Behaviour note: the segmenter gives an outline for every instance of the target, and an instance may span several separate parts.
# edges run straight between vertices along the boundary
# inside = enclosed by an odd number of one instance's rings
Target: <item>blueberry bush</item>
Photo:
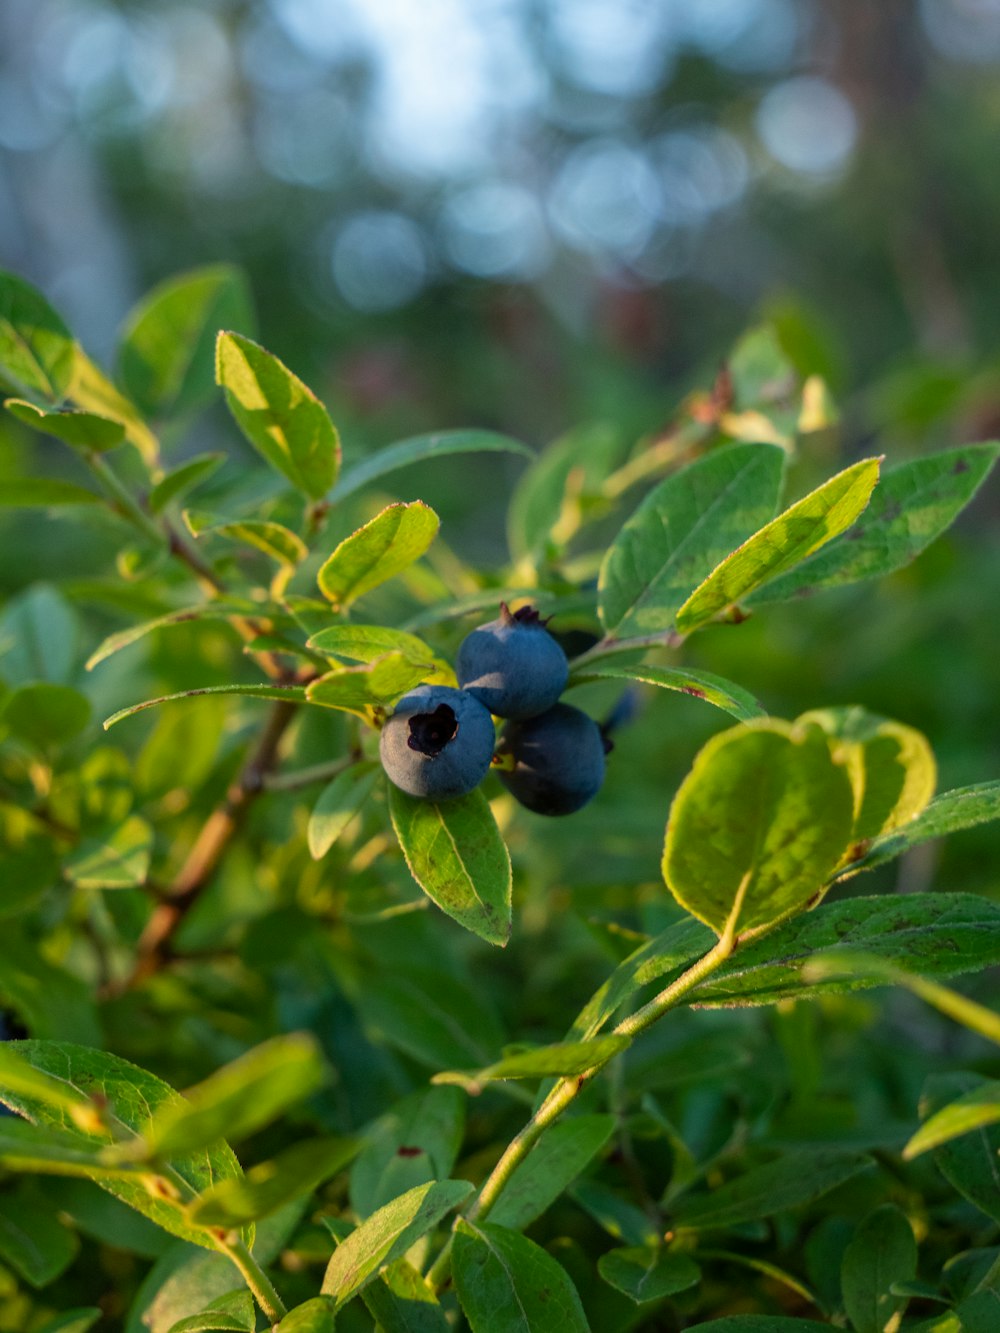
[[[822,380],[797,373],[772,327],[751,329],[711,384],[683,398],[666,427],[635,443],[599,427],[578,428],[540,451],[482,428],[418,436],[373,452],[344,447],[322,401],[256,340],[245,280],[227,267],[183,273],[152,292],[126,322],[113,374],[94,364],[41,293],[13,274],[0,275],[0,364],[10,441],[0,503],[16,523],[4,549],[59,547],[61,577],[25,580],[0,613],[2,889],[0,1124],[0,1330],[178,1333],[279,1327],[285,1333],[564,1333],[612,1331],[986,1333],[1000,1324],[1000,1027],[986,970],[1000,964],[1000,909],[985,878],[935,884],[928,849],[1000,816],[1000,781],[978,780],[937,793],[937,761],[899,683],[900,720],[834,690],[819,698],[809,660],[782,665],[753,634],[788,603],[792,626],[810,625],[824,594],[860,585],[821,653],[864,656],[879,607],[871,580],[900,577],[973,500],[1000,452],[990,441],[834,466],[837,411]],[[463,556],[407,479],[452,470],[474,506],[478,460],[492,454],[510,483],[507,556],[482,569]]]

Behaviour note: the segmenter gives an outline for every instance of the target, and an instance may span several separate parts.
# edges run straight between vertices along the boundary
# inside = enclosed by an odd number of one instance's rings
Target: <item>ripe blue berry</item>
[[[528,606],[513,613],[502,602],[498,619],[474,630],[464,639],[458,650],[456,672],[460,684],[498,717],[519,719],[537,716],[555,704],[566,685],[568,674],[567,658],[562,648],[548,632],[537,611]]]
[[[435,800],[463,795],[477,787],[489,769],[496,739],[489,711],[471,695],[461,690],[439,685],[420,685],[403,697],[383,727],[380,739],[380,758],[387,775],[396,786],[413,796]]]
[[[522,805],[542,815],[565,815],[577,811],[596,795],[604,779],[606,743],[600,728],[587,714],[572,706],[559,703],[540,716],[507,722],[501,735],[498,754],[511,756],[516,763],[512,770],[497,769],[500,780]]]

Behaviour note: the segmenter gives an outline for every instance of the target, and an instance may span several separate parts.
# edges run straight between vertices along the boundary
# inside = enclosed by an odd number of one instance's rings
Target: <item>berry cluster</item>
[[[565,815],[580,809],[599,791],[604,775],[606,744],[602,730],[587,714],[558,700],[569,678],[566,655],[534,609],[527,606],[513,613],[502,602],[499,618],[472,631],[460,645],[455,668],[460,688],[421,684],[403,698],[383,727],[380,744],[381,763],[393,784],[413,796],[436,800],[463,795],[479,785],[496,756],[499,779],[523,806],[543,815]],[[496,745],[492,715],[506,720]]]

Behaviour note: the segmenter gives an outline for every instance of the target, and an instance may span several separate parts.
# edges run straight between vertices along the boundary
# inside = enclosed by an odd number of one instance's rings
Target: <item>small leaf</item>
[[[105,836],[85,839],[64,865],[64,872],[68,880],[79,888],[104,890],[125,889],[144,884],[148,875],[153,843],[152,827],[141,817],[134,815],[126,819],[117,829]]]
[[[67,684],[75,677],[81,626],[74,608],[56,588],[44,583],[37,583],[8,602],[0,616],[0,674],[10,687],[42,681]]]
[[[420,1178],[409,1181],[410,1186],[447,1178],[452,1170],[462,1142],[466,1100],[456,1088],[430,1087],[421,1089],[401,1099],[365,1135],[366,1145],[352,1167],[350,1182],[350,1201],[355,1213],[363,1219],[403,1191],[392,1188],[392,1181],[398,1177],[397,1166],[417,1163]]]
[[[1000,1151],[1000,1126],[995,1124],[981,1126],[974,1132],[940,1145],[934,1151],[934,1165],[958,1193],[995,1222],[1000,1221],[1000,1193],[997,1162]],[[920,1102],[920,1114],[925,1121],[957,1099],[982,1088],[987,1081],[977,1075],[960,1072],[932,1075],[925,1083]]]
[[[957,831],[1000,818],[1000,780],[957,789],[941,794],[909,823],[876,839],[866,853],[844,869],[843,876],[874,868],[900,856],[913,847]]]
[[[618,1242],[626,1242],[629,1246],[646,1249],[656,1247],[662,1239],[656,1224],[647,1212],[624,1198],[608,1187],[592,1179],[585,1179],[575,1185],[571,1192],[572,1200],[583,1208],[604,1231]]]
[[[73,344],[72,374],[68,389],[68,396],[71,401],[88,412],[120,422],[124,428],[126,439],[134,446],[145,463],[151,467],[158,466],[159,442],[134,406],[90,359],[78,344]]]
[[[355,493],[375,480],[409,465],[429,459],[463,453],[492,452],[510,452],[533,458],[533,451],[522,443],[507,436],[484,430],[454,430],[409,438],[376,452],[345,471],[336,487],[335,497],[338,502]]]
[[[521,475],[513,491],[508,508],[507,525],[508,544],[515,559],[530,558],[543,551],[550,542],[567,505],[568,492],[573,491],[573,500],[600,493],[609,474],[622,458],[624,441],[620,429],[598,421],[575,428],[549,444]]]
[[[238,269],[227,265],[215,265],[176,275],[155,287],[127,317],[119,349],[119,378],[127,393],[147,418],[159,419],[180,416],[201,406],[213,393],[211,359],[216,333],[224,327],[247,329],[253,322],[246,280]]]
[[[73,357],[73,337],[61,318],[37,289],[12,273],[0,271],[0,380],[16,392],[50,402],[58,402],[66,393],[72,371]]]
[[[172,1326],[170,1333],[207,1333],[211,1330],[224,1330],[228,1333],[252,1333],[256,1326],[256,1313],[251,1293],[243,1288],[217,1297],[200,1313],[183,1318]]]
[[[414,798],[389,785],[389,804],[393,826],[412,876],[430,899],[453,919],[491,944],[505,946],[510,936],[512,879],[510,856],[485,798],[479,790],[458,798],[437,803]]]
[[[190,1153],[216,1143],[224,1137],[237,1142],[281,1116],[291,1106],[307,1098],[325,1082],[326,1071],[316,1040],[303,1033],[273,1038],[256,1047],[186,1092],[184,1098],[167,1102],[143,1129],[144,1159],[171,1157],[179,1153]]]
[[[294,567],[308,556],[308,549],[299,536],[284,525],[268,521],[251,521],[231,520],[201,511],[185,510],[184,519],[193,535],[198,536],[211,533],[254,547],[278,562]]]
[[[615,1130],[615,1119],[610,1115],[593,1113],[573,1116],[558,1122],[547,1131],[510,1177],[491,1215],[500,1226],[516,1231],[524,1230],[546,1211],[583,1172],[598,1153],[606,1146]]]
[[[149,510],[154,514],[160,514],[172,502],[181,498],[215,473],[227,459],[225,453],[206,453],[195,457],[166,473],[150,492],[148,499]]]
[[[765,711],[749,692],[734,683],[709,673],[683,667],[665,667],[643,663],[623,665],[612,661],[596,660],[592,666],[589,661],[580,672],[573,672],[572,684],[584,684],[595,680],[616,679],[641,682],[686,694],[711,704],[741,721],[748,721],[765,716]]]
[[[924,736],[913,728],[869,713],[859,707],[840,707],[813,711],[797,719],[797,725],[817,724],[830,735],[846,742],[852,750],[847,767],[855,790],[855,815],[851,838],[853,844],[865,843],[911,821],[926,807],[933,795],[936,782],[936,764],[929,744]]]
[[[335,777],[322,791],[311,813],[307,829],[307,840],[311,856],[317,860],[322,859],[361,810],[378,781],[379,771],[376,767],[365,764],[355,764]]]
[[[783,924],[763,939],[741,947],[692,996],[698,1004],[724,1005],[771,1004],[781,999],[841,993],[886,983],[886,979],[834,967],[839,955],[863,954],[897,968],[932,976],[946,976],[980,970],[1000,962],[1000,906],[973,894],[922,893],[824,902],[814,910]],[[820,953],[832,966],[821,976],[803,974],[803,969]]]
[[[364,1291],[363,1298],[368,1309],[377,1322],[379,1333],[449,1333],[449,1323],[431,1285],[412,1265],[401,1259],[389,1266],[381,1275],[381,1281],[369,1284]]]
[[[630,1045],[631,1038],[610,1035],[592,1040],[556,1044],[510,1055],[487,1067],[473,1072],[445,1071],[435,1075],[431,1082],[438,1084],[456,1084],[478,1093],[483,1083],[511,1079],[536,1079],[553,1076],[577,1076],[606,1061]]]
[[[902,1155],[905,1160],[911,1160],[925,1152],[981,1127],[1000,1122],[1000,1082],[994,1081],[977,1086],[930,1116],[904,1147]]]
[[[896,1327],[908,1300],[892,1295],[892,1284],[913,1280],[917,1270],[917,1246],[908,1219],[896,1205],[886,1204],[869,1213],[857,1227],[844,1255],[841,1271],[841,1280],[844,1305],[856,1333],[883,1333],[888,1326]]]
[[[6,478],[0,486],[0,506],[12,508],[52,508],[101,503],[103,497],[74,483],[46,478]]]
[[[872,1161],[865,1156],[824,1149],[790,1151],[775,1161],[754,1168],[708,1193],[686,1195],[674,1205],[673,1220],[676,1226],[695,1229],[728,1228],[771,1216],[787,1209],[810,1203],[870,1166]]]
[[[322,1294],[334,1296],[340,1308],[375,1278],[382,1267],[405,1255],[414,1243],[437,1226],[446,1215],[467,1199],[473,1187],[465,1181],[447,1180],[418,1186],[376,1211],[341,1243],[331,1259],[323,1279]]]
[[[227,403],[245,437],[272,466],[307,496],[315,500],[322,498],[335,481],[340,463],[340,440],[326,410],[309,388],[274,356],[249,339],[232,332],[219,333],[216,351],[216,380],[224,389]]]
[[[413,687],[426,681],[434,672],[430,663],[416,664],[401,652],[390,652],[370,663],[355,667],[343,667],[323,675],[306,687],[306,698],[311,703],[354,713],[370,722],[374,721],[374,710],[389,708]]]
[[[785,456],[783,449],[769,444],[746,444],[719,448],[662,481],[643,501],[606,554],[599,577],[599,609],[602,623],[619,638],[668,630],[685,598],[736,548],[773,517],[778,503]]]
[[[201,1225],[234,1227],[262,1218],[294,1199],[310,1195],[323,1183],[339,1173],[359,1151],[360,1140],[346,1138],[327,1138],[298,1141],[280,1153],[273,1159],[250,1168],[244,1177],[222,1181],[199,1195],[188,1207],[191,1220]]]
[[[638,1304],[659,1300],[688,1289],[700,1281],[701,1271],[692,1258],[682,1252],[661,1248],[635,1248],[614,1249],[602,1255],[598,1261],[598,1270],[603,1280]]]
[[[843,471],[812,492],[758,531],[723,561],[691,595],[677,613],[676,626],[679,632],[689,634],[725,611],[736,606],[753,591],[792,568],[849,527],[865,508],[878,481],[880,459],[866,459]]]
[[[79,1240],[75,1232],[61,1223],[50,1205],[23,1184],[14,1191],[0,1195],[0,1260],[14,1269],[35,1288],[45,1287],[67,1269],[79,1250]]]
[[[302,687],[290,686],[273,686],[261,683],[252,685],[228,685],[197,688],[141,702],[117,711],[104,721],[103,726],[106,731],[122,720],[148,708],[173,701],[205,695],[215,695],[238,696],[294,703],[305,703],[307,694]]]
[[[280,1333],[334,1333],[336,1308],[336,1304],[330,1297],[320,1296],[307,1301],[289,1312],[277,1327]]]
[[[22,399],[7,399],[4,406],[20,421],[81,451],[101,452],[113,448],[122,442],[125,436],[125,429],[122,422],[79,409],[46,410]]]
[[[436,536],[439,526],[438,515],[421,501],[391,504],[339,544],[320,569],[317,578],[319,588],[338,610],[345,608],[362,595],[397,575],[425,553]]]
[[[91,705],[86,696],[69,686],[45,682],[20,687],[6,696],[0,704],[0,720],[18,738],[41,749],[69,742],[85,730],[91,715]]]
[[[398,652],[413,662],[423,664],[433,663],[435,669],[434,680],[454,685],[454,674],[443,660],[436,657],[428,645],[415,635],[389,627],[343,624],[329,627],[315,634],[308,640],[307,647],[322,654],[357,662],[370,663],[390,652]]]
[[[563,1267],[539,1246],[515,1232],[490,1222],[479,1227],[460,1218],[456,1227],[453,1260],[454,1279],[459,1300],[473,1333],[554,1333],[589,1333],[589,1327],[578,1295]]]
[[[803,906],[821,889],[849,843],[853,818],[853,792],[846,770],[834,760],[827,737],[816,728],[797,728],[773,719],[744,725],[719,734],[704,746],[674,799],[669,818],[663,862],[665,882],[682,906],[721,934],[727,927],[741,931],[767,924],[786,911]]]
[[[37,1038],[59,1037],[86,1045],[98,1045],[103,1041],[90,982],[84,982],[65,965],[52,963],[40,953],[37,942],[26,937],[16,920],[7,917],[3,924],[3,947],[0,951],[0,998],[14,1010]]]
[[[978,491],[1000,454],[1000,444],[993,442],[965,446],[901,463],[885,472],[861,521],[802,564],[748,599],[750,605],[781,600],[892,573],[912,561],[948,527]]]
[[[86,662],[86,669],[91,670],[102,661],[159,629],[201,620],[225,621],[240,617],[260,615],[262,609],[251,603],[220,599],[173,611],[114,633],[105,639]]]

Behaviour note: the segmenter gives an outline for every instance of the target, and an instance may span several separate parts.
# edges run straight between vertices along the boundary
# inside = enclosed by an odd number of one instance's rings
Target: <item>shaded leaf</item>
[[[620,429],[598,422],[576,427],[549,444],[522,474],[513,490],[508,508],[507,523],[508,544],[515,559],[531,556],[545,547],[558,527],[571,486],[575,492],[574,499],[599,493],[605,480],[622,456],[623,442]]]
[[[598,1261],[598,1270],[603,1280],[638,1304],[659,1300],[692,1287],[700,1281],[701,1271],[692,1258],[683,1252],[660,1248],[648,1249],[636,1247],[614,1249],[602,1255]]]
[[[86,662],[86,669],[90,670],[108,657],[159,629],[200,620],[225,621],[238,617],[260,615],[260,608],[251,603],[220,599],[173,611],[109,635],[98,647]]]
[[[1000,452],[1000,444],[993,442],[963,446],[902,463],[885,472],[861,521],[802,564],[748,598],[750,605],[772,602],[887,574],[908,564],[947,529],[980,488]]]
[[[305,1139],[285,1149],[273,1159],[250,1168],[244,1177],[222,1181],[200,1195],[188,1208],[191,1219],[201,1225],[233,1227],[265,1217],[293,1199],[310,1195],[324,1182],[340,1172],[358,1152],[360,1141],[348,1138]]]
[[[148,507],[153,514],[159,514],[172,502],[181,498],[215,473],[227,459],[223,452],[201,454],[188,460],[165,474],[154,486],[148,495]]]
[[[323,1279],[322,1294],[335,1296],[338,1307],[342,1306],[375,1278],[382,1267],[403,1256],[416,1241],[435,1228],[444,1217],[463,1202],[472,1191],[472,1186],[465,1181],[447,1180],[418,1186],[379,1209],[350,1234],[338,1247],[331,1259]]]
[[[72,336],[62,319],[38,290],[15,274],[0,270],[0,380],[16,392],[49,402],[58,402],[65,394],[71,377],[74,353]]]
[[[622,664],[612,661],[597,660],[591,665],[589,661],[580,671],[573,673],[572,684],[583,684],[602,679],[617,679],[641,682],[696,697],[719,708],[742,722],[765,716],[766,711],[750,693],[734,683],[709,673],[684,667],[665,667],[646,663]]]
[[[379,769],[369,764],[358,762],[339,774],[324,788],[311,812],[307,828],[307,840],[311,856],[318,860],[324,857],[361,810],[379,779]]]
[[[252,1333],[256,1326],[256,1313],[251,1293],[243,1288],[217,1297],[200,1313],[183,1318],[172,1326],[170,1333],[206,1333],[210,1330],[224,1330],[228,1333]]]
[[[491,1222],[478,1226],[459,1218],[456,1228],[453,1256],[454,1286],[473,1333],[554,1333],[589,1333],[589,1327],[578,1295],[563,1267],[540,1247],[517,1233]]]
[[[849,527],[865,508],[878,481],[880,459],[866,459],[841,472],[771,521],[725,559],[691,595],[677,613],[676,624],[678,631],[688,634],[737,604],[755,590],[799,563]]]
[[[394,828],[411,874],[430,899],[453,919],[491,944],[504,946],[510,937],[512,876],[510,857],[485,797],[478,790],[453,800],[434,802],[414,798],[389,785],[389,807]]]
[[[369,1284],[364,1291],[364,1301],[369,1311],[376,1320],[380,1333],[448,1333],[450,1326],[430,1284],[412,1265],[401,1259],[388,1267],[381,1275],[381,1281]]]
[[[333,1333],[335,1322],[336,1304],[330,1297],[320,1296],[307,1301],[289,1312],[277,1327],[281,1333]]]
[[[124,889],[143,884],[148,876],[153,842],[153,829],[142,817],[134,815],[128,818],[116,829],[104,836],[84,840],[64,864],[64,873],[70,882],[82,889]]]
[[[5,1115],[0,1123],[0,1163],[11,1170],[58,1176],[81,1177],[96,1181],[112,1178],[139,1178],[140,1169],[132,1164],[110,1164],[103,1158],[101,1148],[82,1145],[78,1137],[50,1126],[41,1125]],[[9,1090],[6,1080],[0,1087],[0,1096],[5,1100]],[[76,1109],[72,1123],[82,1119]],[[91,1104],[91,1123],[96,1118]]]
[[[340,440],[324,406],[307,386],[277,358],[249,339],[233,332],[221,332],[216,343],[216,380],[223,388],[230,411],[247,440],[279,472],[311,499],[320,500],[334,483],[340,466]]]
[[[418,969],[410,967],[406,973],[379,971],[366,977],[356,999],[366,1027],[419,1062],[436,1070],[470,1063],[485,1064],[498,1055],[503,1038],[496,1017],[481,989],[437,969]]]
[[[56,588],[44,583],[37,583],[7,603],[0,615],[0,673],[8,685],[15,686],[42,681],[67,684],[75,674],[80,633],[79,622],[74,608]]]
[[[994,1081],[977,1086],[931,1115],[911,1138],[903,1149],[903,1159],[910,1160],[929,1150],[981,1127],[1000,1122],[1000,1082]]]
[[[610,1115],[593,1113],[573,1116],[558,1122],[548,1129],[526,1158],[511,1175],[491,1215],[497,1224],[515,1231],[523,1230],[543,1214],[582,1173],[593,1159],[607,1144],[615,1130],[615,1118]]]
[[[690,1326],[687,1333],[829,1333],[830,1324],[810,1320],[784,1316],[762,1315],[755,1314],[730,1316]]]
[[[821,889],[848,845],[853,819],[853,794],[846,768],[836,762],[827,739],[817,728],[800,728],[773,719],[744,725],[716,735],[702,748],[672,803],[663,858],[664,880],[681,905],[721,934],[728,924],[740,931],[767,924],[783,913],[804,904]]]
[[[783,449],[771,444],[744,444],[717,449],[665,479],[644,499],[604,557],[599,579],[599,612],[606,629],[620,638],[669,630],[683,601],[730,553],[771,519],[777,509],[785,457]]]
[[[307,695],[302,687],[290,686],[273,686],[262,683],[253,685],[242,685],[238,684],[197,688],[141,702],[122,709],[105,719],[103,726],[106,730],[124,719],[148,708],[172,701],[206,695],[219,695],[238,696],[295,703],[304,703]]]
[[[56,1316],[35,1331],[38,1333],[87,1333],[99,1319],[103,1318],[103,1311],[97,1307],[80,1307]]]
[[[335,498],[340,501],[378,479],[402,468],[424,460],[462,453],[495,452],[512,452],[531,458],[534,452],[526,445],[507,436],[490,431],[461,429],[423,435],[404,440],[372,454],[345,471],[336,487]]]
[[[84,1044],[100,1045],[102,1038],[91,986],[83,982],[66,965],[57,965],[40,954],[37,944],[25,938],[16,922],[8,917],[3,926],[3,947],[0,951],[0,996],[23,1020],[33,1035],[40,1038],[60,1037]]]
[[[0,506],[12,508],[50,508],[101,503],[103,497],[72,482],[42,478],[5,478],[0,486]]]
[[[420,500],[409,503],[392,503],[340,543],[319,570],[317,580],[320,590],[337,609],[344,609],[359,597],[400,573],[426,552],[437,533],[440,523],[438,515]]]
[[[393,1181],[398,1180],[397,1166],[416,1163],[420,1178],[409,1181],[410,1186],[447,1178],[452,1170],[461,1145],[465,1119],[465,1098],[456,1088],[430,1087],[412,1093],[398,1101],[365,1135],[366,1145],[353,1165],[350,1181],[350,1201],[356,1214],[362,1219],[403,1191],[392,1191]]]
[[[75,1233],[60,1222],[54,1210],[28,1187],[23,1185],[14,1191],[0,1195],[0,1260],[12,1267],[35,1288],[46,1286],[67,1269],[77,1254],[79,1241]]]
[[[480,1092],[482,1083],[508,1079],[535,1079],[552,1076],[572,1076],[581,1074],[630,1046],[631,1038],[609,1035],[605,1037],[579,1042],[561,1043],[509,1055],[487,1067],[473,1072],[445,1071],[435,1075],[431,1081],[438,1084],[455,1084],[475,1093]]]
[[[100,452],[117,446],[125,437],[125,426],[119,421],[79,409],[46,410],[22,399],[7,399],[4,406],[20,421],[81,451]]]
[[[200,406],[213,395],[212,351],[219,328],[248,329],[252,324],[250,297],[245,278],[238,269],[221,263],[176,275],[157,285],[127,316],[119,347],[117,373],[126,392],[146,416],[154,419],[176,417]]]
[[[938,1146],[934,1151],[934,1163],[943,1176],[962,1196],[995,1222],[1000,1221],[1000,1125],[982,1125],[976,1130]],[[925,1082],[919,1108],[922,1119],[927,1120],[953,1102],[982,1088],[987,1082],[978,1075],[960,1072],[931,1075]]]
[[[754,1168],[708,1193],[686,1195],[673,1205],[672,1220],[679,1227],[698,1229],[728,1228],[771,1216],[779,1212],[811,1202],[870,1166],[872,1160],[865,1156],[826,1149],[791,1151],[775,1161]]]
[[[86,728],[91,716],[91,705],[86,696],[70,686],[46,682],[22,686],[11,692],[0,704],[0,720],[20,739],[41,749],[66,743],[76,737]]]
[[[912,1281],[917,1271],[917,1247],[911,1227],[904,1213],[894,1205],[886,1204],[869,1213],[858,1225],[844,1255],[841,1270],[841,1280],[844,1305],[856,1333],[883,1333],[888,1326],[895,1326],[908,1301],[893,1294],[894,1284]]]

